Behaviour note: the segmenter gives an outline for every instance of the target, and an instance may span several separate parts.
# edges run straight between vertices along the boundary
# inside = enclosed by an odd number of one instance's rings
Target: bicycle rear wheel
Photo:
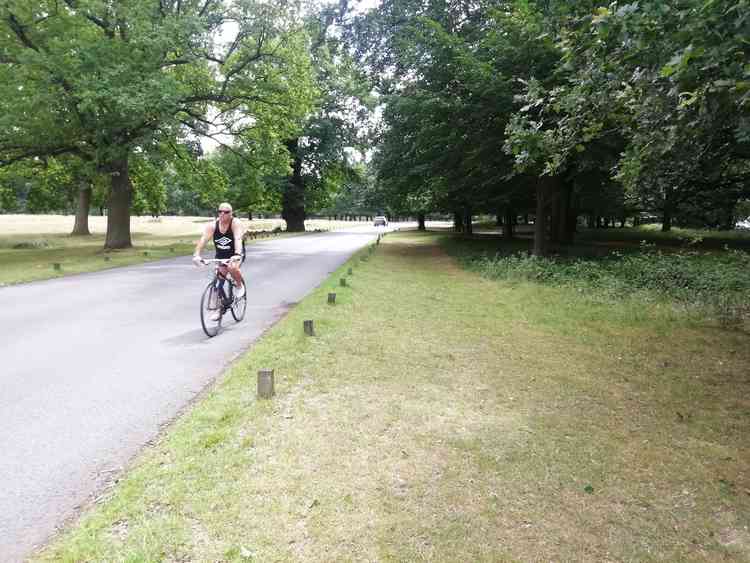
[[[201,307],[200,311],[202,327],[207,336],[212,337],[219,333],[221,326],[222,308],[223,306],[221,298],[213,280],[205,289],[201,298]]]

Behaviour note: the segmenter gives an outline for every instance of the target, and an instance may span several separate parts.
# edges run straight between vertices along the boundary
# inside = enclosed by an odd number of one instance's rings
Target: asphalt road
[[[347,231],[268,240],[249,245],[243,271],[248,283],[248,306],[245,320],[238,324],[227,318],[224,332],[209,340],[199,325],[199,297],[208,280],[208,268],[196,269],[186,257],[0,289],[0,562],[22,561],[106,484],[149,440],[244,350],[292,306],[376,235],[376,228],[359,228]]]

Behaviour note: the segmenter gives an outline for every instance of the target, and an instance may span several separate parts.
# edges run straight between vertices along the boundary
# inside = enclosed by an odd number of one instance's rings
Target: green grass
[[[104,235],[92,235],[88,237],[77,237],[50,234],[36,237],[0,236],[0,285],[6,285],[53,278],[73,274],[95,271],[188,254],[193,251],[196,242],[188,237],[161,236],[138,234],[134,235],[134,247],[127,250],[103,251]],[[59,271],[54,268],[55,262],[61,265]]]
[[[337,561],[342,560],[437,561],[747,561],[750,556],[750,445],[746,439],[750,430],[750,348],[746,334],[697,325],[665,306],[635,307],[633,302],[599,302],[567,287],[487,279],[458,265],[440,246],[440,234],[401,233],[386,236],[373,254],[355,257],[269,331],[155,446],[147,448],[101,503],[88,508],[78,522],[35,559],[55,561]],[[271,401],[255,400],[255,373],[262,368],[275,368],[278,395]],[[317,337],[304,337],[302,323],[314,318]],[[349,266],[355,269],[345,289],[337,283]],[[335,307],[325,304],[328,291],[338,293]]]
[[[607,302],[629,300],[635,302],[635,307],[658,300],[685,308],[702,319],[710,315],[725,326],[733,325],[739,327],[750,318],[750,254],[739,250],[712,251],[676,250],[664,252],[649,245],[623,251],[613,251],[601,257],[572,255],[576,247],[568,248],[570,255],[545,257],[530,256],[526,250],[519,250],[517,243],[474,241],[455,238],[446,247],[468,267],[487,277],[512,283],[527,281],[556,286],[563,286]]]

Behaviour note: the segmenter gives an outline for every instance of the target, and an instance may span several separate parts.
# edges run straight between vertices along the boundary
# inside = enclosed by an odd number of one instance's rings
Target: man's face
[[[218,210],[218,214],[220,218],[225,219],[231,219],[232,215],[232,210],[228,208],[224,207],[220,207]]]

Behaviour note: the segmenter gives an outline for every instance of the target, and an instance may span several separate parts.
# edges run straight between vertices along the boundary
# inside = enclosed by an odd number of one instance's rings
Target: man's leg
[[[232,261],[228,265],[229,273],[232,277],[236,284],[239,296],[244,295],[245,290],[244,283],[244,279],[241,272],[240,268],[241,262]]]

